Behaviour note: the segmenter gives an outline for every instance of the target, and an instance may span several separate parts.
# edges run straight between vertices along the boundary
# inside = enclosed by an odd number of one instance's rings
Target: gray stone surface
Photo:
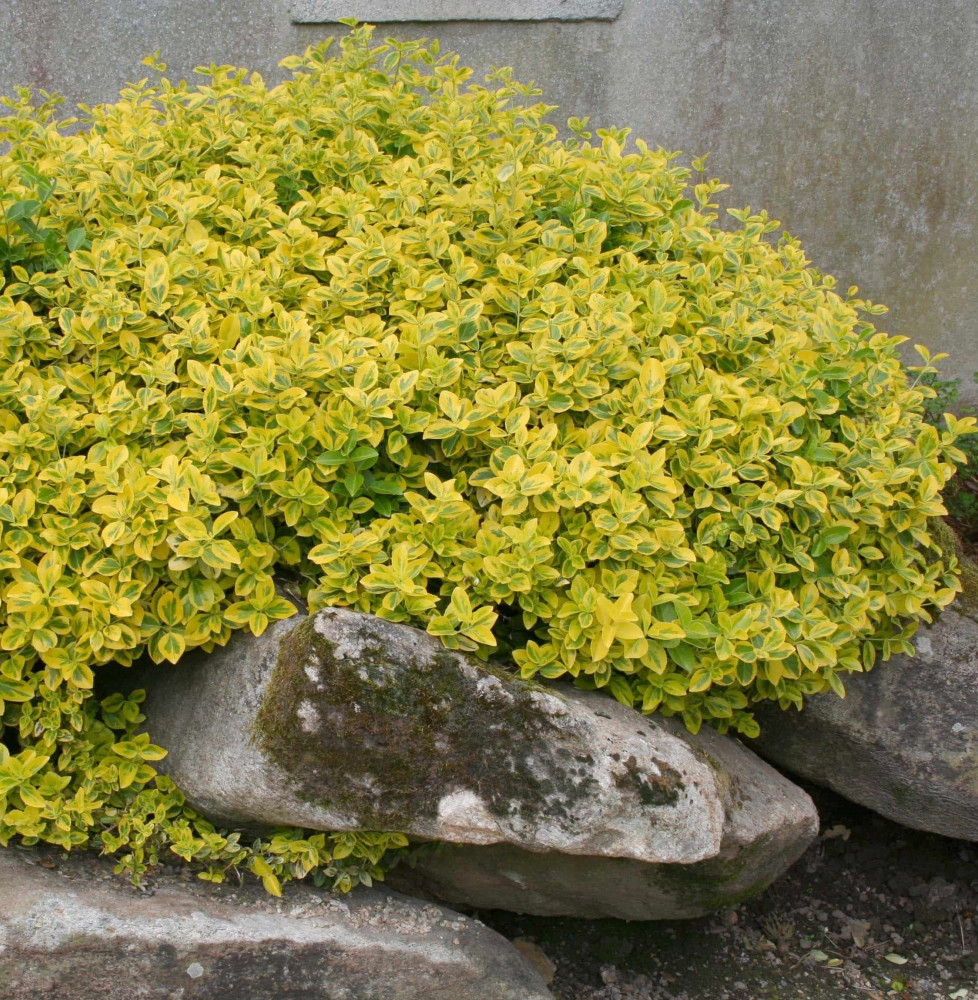
[[[292,21],[296,23],[335,23],[341,18],[354,18],[369,23],[446,21],[545,21],[614,20],[621,12],[625,0],[494,0],[490,3],[483,0],[387,0],[381,3],[374,0],[291,0]]]
[[[719,851],[724,817],[716,776],[682,739],[606,697],[554,692],[444,648],[438,640],[417,629],[346,610],[328,608],[311,617],[283,621],[259,638],[238,632],[227,647],[170,668],[149,670],[134,682],[147,687],[146,727],[169,754],[160,765],[206,815],[234,825],[285,824],[332,830],[361,829],[397,830],[423,838],[480,844],[508,842],[527,849],[683,863],[710,858]]]
[[[891,307],[880,328],[952,354],[944,366],[963,375],[962,394],[975,399],[978,356],[973,290],[978,284],[978,187],[973,182],[978,145],[978,27],[972,0],[823,0],[815,4],[801,0],[628,0],[616,22],[470,22],[385,25],[379,33],[403,39],[435,34],[480,74],[493,65],[514,65],[518,79],[537,81],[560,110],[553,120],[590,114],[594,126],[627,125],[652,144],[694,155],[711,152],[710,169],[732,184],[726,203],[766,208],[803,242],[816,265]],[[289,0],[4,0],[0,5],[0,93],[24,83],[66,93],[69,102],[110,100],[124,83],[147,73],[139,60],[160,47],[174,78],[191,77],[194,66],[231,63],[257,69],[270,81],[279,78],[278,60],[344,28],[291,23]]]
[[[978,614],[974,608],[954,604],[932,628],[921,628],[915,639],[916,657],[896,656],[867,673],[848,676],[845,700],[829,694],[810,697],[802,712],[781,712],[774,707],[757,713],[763,732],[752,745],[781,768],[823,785],[904,825],[953,837],[978,840]]]
[[[299,884],[286,887],[282,901],[272,901],[257,885],[210,887],[168,876],[158,878],[151,893],[141,893],[110,873],[112,867],[91,856],[59,861],[60,872],[39,867],[40,856],[14,848],[0,849],[0,995],[6,1000],[271,1000],[543,1000],[552,996],[531,964],[504,938],[475,921],[439,907],[393,893],[362,889],[338,898]]]
[[[817,814],[808,796],[735,740],[705,729],[693,737],[674,720],[655,719],[653,724],[682,738],[712,768],[725,812],[720,850],[715,857],[692,864],[644,864],[630,859],[534,853],[509,845],[478,846],[440,845],[421,855],[412,867],[400,866],[391,873],[391,885],[466,907],[507,909],[531,914],[645,920],[697,917],[757,894],[795,862],[818,832]]]
[[[517,880],[491,904],[437,887],[445,899],[541,912],[580,912],[639,917],[693,915],[769,882],[799,855],[817,830],[817,816],[807,796],[736,741],[707,732],[694,739],[671,720],[644,717],[604,695],[526,682],[486,663],[445,650],[437,640],[416,629],[346,610],[331,609],[279,623],[259,639],[239,632],[225,649],[135,677],[134,683],[147,688],[147,728],[170,755],[158,765],[172,776],[194,805],[216,820],[239,825],[289,824],[322,829],[398,830],[422,838],[468,845],[506,845],[550,881]],[[693,874],[677,885],[647,875],[635,883],[636,898],[585,875],[597,860],[628,860],[632,868],[611,865],[618,872],[665,868],[663,880],[689,868]],[[687,890],[703,863],[714,859],[707,890],[694,898]],[[461,856],[471,865],[494,853],[476,849]],[[445,868],[439,860],[422,868],[432,879]],[[714,887],[722,868],[724,887]]]

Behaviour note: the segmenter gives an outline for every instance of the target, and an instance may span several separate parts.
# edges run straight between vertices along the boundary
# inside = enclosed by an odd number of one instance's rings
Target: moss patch
[[[650,867],[647,877],[652,886],[667,889],[677,901],[685,905],[691,905],[705,912],[736,905],[762,892],[780,872],[780,867],[770,865],[769,846],[773,838],[768,834],[730,854],[724,854],[692,864],[667,864]]]
[[[633,755],[624,760],[625,773],[616,779],[616,785],[620,788],[627,787],[634,791],[643,806],[662,806],[673,805],[678,801],[679,787],[675,782],[651,780],[648,774],[639,767]]]
[[[547,712],[541,703],[544,686],[515,677],[499,666],[470,659],[420,643],[402,643],[391,653],[389,623],[363,618],[355,656],[338,655],[338,645],[315,629],[316,617],[302,622],[283,642],[277,664],[256,719],[254,738],[261,749],[293,778],[296,792],[307,801],[355,817],[362,829],[401,829],[420,819],[435,820],[442,796],[462,788],[477,793],[494,817],[562,825],[574,810],[601,792],[593,776],[593,758],[581,749],[579,739]],[[643,774],[633,759],[621,778],[644,806],[675,803],[682,788],[681,774],[662,765],[659,777]]]
[[[933,518],[929,523],[929,527],[945,559],[956,558],[959,565],[962,590],[954,602],[954,609],[972,618],[978,619],[978,562],[966,552],[961,540],[951,526],[941,518]]]

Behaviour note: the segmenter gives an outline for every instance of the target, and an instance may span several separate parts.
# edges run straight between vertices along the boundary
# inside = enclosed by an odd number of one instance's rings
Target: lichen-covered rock
[[[148,684],[147,728],[170,753],[161,764],[202,812],[236,826],[286,824],[333,830],[397,830],[423,838],[481,844],[508,842],[533,850],[634,857],[646,861],[692,862],[717,854],[724,816],[712,771],[679,739],[630,713],[623,724],[610,699],[598,698],[598,710],[446,648],[419,630],[350,611],[331,609],[278,624],[259,638],[237,634],[225,649],[176,667],[149,671],[139,682]]]
[[[867,673],[848,676],[844,700],[830,694],[809,697],[801,713],[766,709],[758,713],[762,735],[752,745],[780,767],[825,786],[908,827],[978,841],[978,614],[972,594],[969,601],[960,599],[930,628],[921,628],[914,640],[916,657],[896,656]]]
[[[0,997],[11,1000],[164,1000],[353,1000],[386,1000],[421,997],[427,1000],[545,1000],[552,997],[536,970],[510,943],[482,924],[442,908],[388,892],[360,889],[341,899],[299,884],[287,886],[283,900],[272,902],[257,885],[230,888],[183,882],[173,876],[162,878],[151,893],[141,893],[117,878],[108,878],[95,857],[70,857],[57,872],[38,867],[36,856],[16,849],[0,849]]]
[[[161,764],[198,808],[213,818],[240,826],[286,824],[323,829],[397,830],[422,838],[476,846],[501,845],[573,868],[597,859],[628,860],[644,871],[651,865],[684,866],[756,852],[746,869],[713,896],[721,901],[769,881],[799,855],[815,832],[816,816],[810,799],[735,741],[708,734],[695,741],[674,722],[645,717],[605,696],[524,681],[498,667],[445,649],[438,640],[416,629],[346,610],[330,609],[277,624],[259,639],[240,633],[223,649],[173,668],[149,671],[138,680],[149,689],[145,708],[149,732],[171,752]]]
[[[420,854],[411,867],[400,866],[390,874],[391,885],[459,905],[545,915],[644,920],[696,917],[755,895],[797,860],[817,832],[817,815],[807,795],[738,742],[707,729],[692,737],[673,719],[642,720],[682,739],[711,768],[723,809],[724,821],[720,850],[715,857],[690,864],[646,864],[626,858],[592,857],[526,851],[512,845],[438,845]],[[626,715],[629,710],[615,704],[612,711]],[[590,701],[599,695],[576,695]]]

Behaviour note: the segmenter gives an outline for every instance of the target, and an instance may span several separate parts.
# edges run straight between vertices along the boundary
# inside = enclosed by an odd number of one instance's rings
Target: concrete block
[[[489,3],[478,0],[395,0],[388,2],[373,0],[292,0],[291,14],[293,23],[336,23],[341,18],[354,18],[367,23],[450,21],[570,21],[593,20],[613,21],[621,12],[624,0],[493,0]]]

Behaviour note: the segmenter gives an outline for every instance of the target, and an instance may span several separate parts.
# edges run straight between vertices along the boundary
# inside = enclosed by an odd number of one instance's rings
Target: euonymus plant
[[[470,71],[423,42],[372,44],[369,27],[354,27],[332,59],[328,41],[284,63],[294,78],[274,88],[240,70],[210,66],[201,85],[138,82],[114,104],[83,110],[82,129],[56,124],[52,100],[33,108],[27,90],[5,102],[0,163],[0,839],[102,848],[136,877],[166,849],[205,863],[216,880],[230,867],[251,868],[276,892],[280,878],[316,872],[344,887],[377,875],[385,853],[406,843],[399,834],[309,835],[294,830],[249,845],[208,825],[151,765],[165,753],[140,734],[139,696],[92,694],[100,664],[169,661],[294,613],[272,576],[290,577],[313,609],[340,604],[426,628],[451,648],[510,654],[525,676],[566,677],[634,706],[752,735],[751,703],[766,699],[788,707],[893,653],[908,651],[915,624],[954,599],[957,569],[927,532],[968,422],[948,416],[941,431],[921,421],[929,390],[897,360],[898,339],[876,331],[865,316],[879,310],[834,288],[765,214],[731,210],[721,226],[712,199],[723,187],[639,142],[625,150],[627,130],[590,133],[575,119],[564,141],[506,69],[473,86]]]

